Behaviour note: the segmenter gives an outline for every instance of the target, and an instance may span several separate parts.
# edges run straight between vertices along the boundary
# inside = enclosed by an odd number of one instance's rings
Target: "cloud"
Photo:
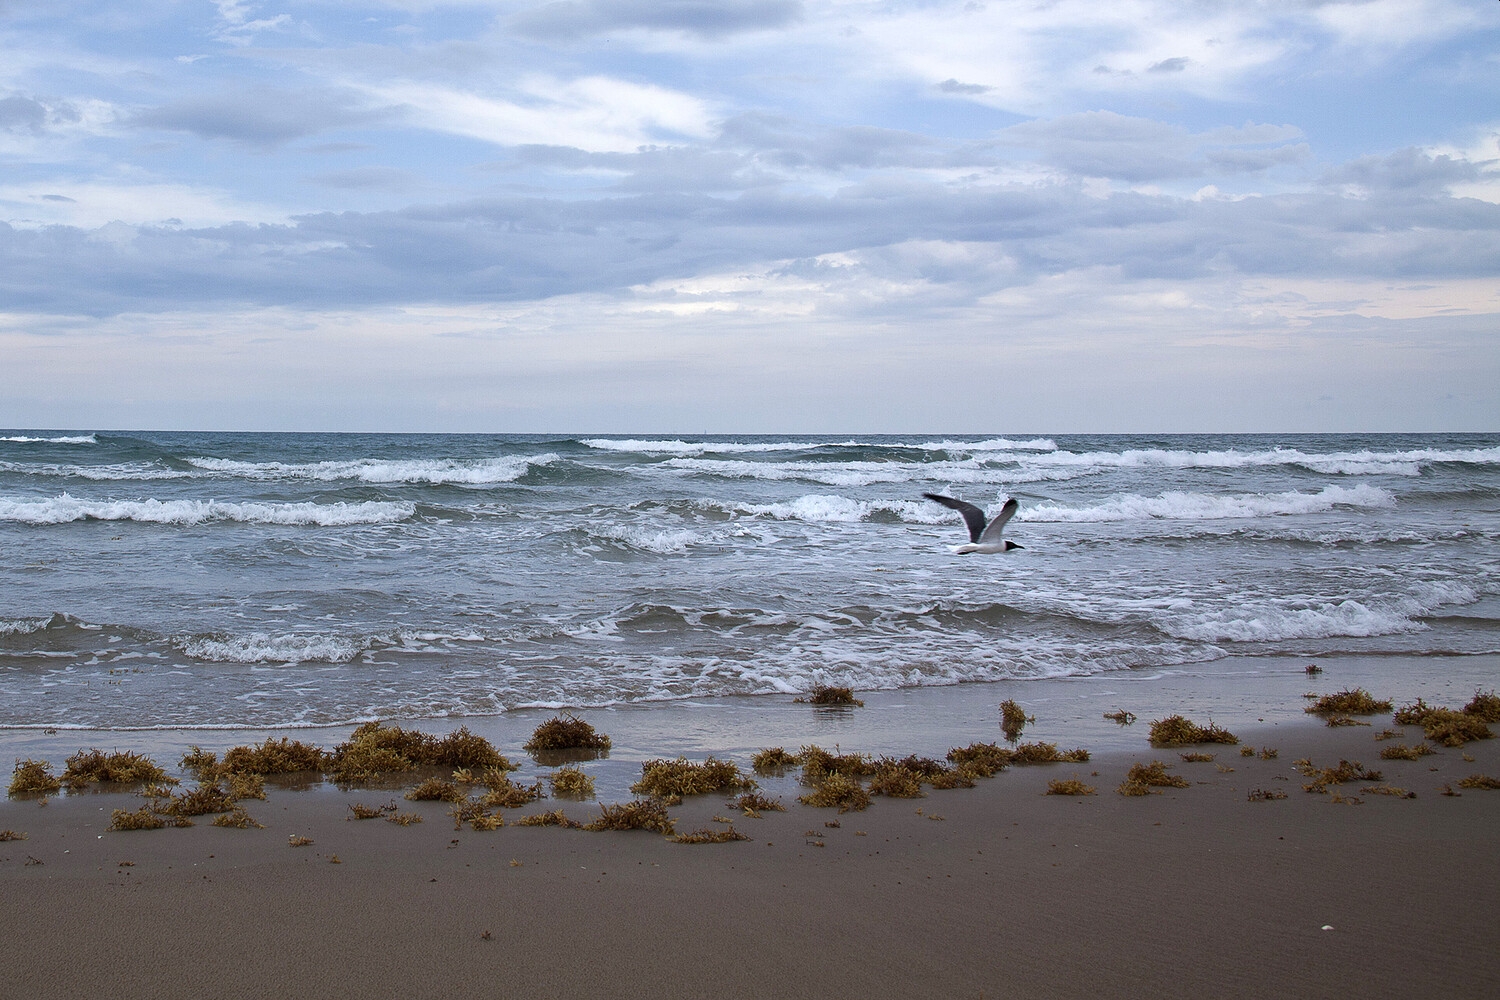
[[[57,124],[78,122],[81,117],[76,108],[64,101],[47,101],[15,93],[0,99],[0,131],[38,136]]]
[[[549,41],[569,41],[613,31],[637,29],[681,32],[707,39],[716,39],[735,34],[784,28],[801,20],[804,8],[800,0],[563,0],[522,12],[511,19],[510,26],[520,36]]]
[[[251,146],[272,147],[327,131],[362,127],[393,121],[397,109],[371,105],[357,93],[345,90],[313,89],[287,89],[258,85],[239,90],[181,99],[131,115],[127,122],[137,128],[187,132],[205,139],[225,139]]]

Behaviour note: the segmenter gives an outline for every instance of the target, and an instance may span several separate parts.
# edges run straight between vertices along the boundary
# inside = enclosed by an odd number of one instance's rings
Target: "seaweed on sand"
[[[1020,705],[1012,699],[1008,699],[1000,704],[1001,718],[1001,728],[1006,740],[1011,743],[1016,743],[1019,739],[1026,724],[1035,722],[1035,718],[1027,715]]]
[[[353,815],[346,818],[354,820],[365,820],[379,818],[389,812],[397,812],[397,806],[394,801],[385,806],[373,807],[366,806],[361,803],[350,804],[349,809]]]
[[[621,831],[643,829],[669,836],[675,832],[675,821],[668,815],[666,805],[658,799],[637,799],[627,803],[602,806],[600,816],[582,828],[592,831]]]
[[[876,764],[865,754],[833,754],[815,745],[803,746],[799,755],[803,768],[802,783],[809,785],[819,785],[827,775],[836,774],[857,778],[872,775],[876,770]]]
[[[16,761],[8,793],[12,796],[31,793],[50,794],[61,790],[61,781],[51,773],[49,762],[29,759]]]
[[[487,783],[488,790],[481,799],[485,806],[496,808],[517,808],[546,796],[540,780],[526,786],[517,784],[504,777],[504,772],[494,772],[500,774],[500,780],[493,780]]]
[[[1055,780],[1049,781],[1045,794],[1050,795],[1075,796],[1085,796],[1095,794],[1096,790],[1093,786],[1088,785],[1077,779]]]
[[[159,829],[169,826],[193,826],[192,822],[184,817],[166,818],[153,811],[150,806],[143,806],[133,811],[118,809],[112,810],[111,821],[107,829],[111,831],[125,831]]]
[[[242,829],[253,828],[264,828],[264,825],[254,820],[243,807],[235,806],[231,811],[219,815],[212,821],[212,825],[217,827]]]
[[[1407,746],[1403,744],[1398,744],[1380,749],[1379,755],[1382,759],[1391,760],[1406,760],[1413,761],[1436,752],[1430,746],[1424,743],[1419,743],[1412,746]]]
[[[1020,744],[1015,747],[1011,759],[1011,763],[1017,765],[1049,763],[1086,763],[1090,758],[1089,752],[1081,748],[1059,752],[1055,744],[1042,742],[1027,744]]]
[[[680,757],[674,760],[656,759],[646,761],[642,766],[642,777],[629,787],[633,793],[668,799],[725,790],[752,789],[756,787],[756,782],[742,774],[736,764],[711,757],[701,763],[694,763]]]
[[[788,753],[782,746],[759,750],[752,757],[752,767],[757,773],[770,774],[782,773],[788,768],[799,765],[800,760],[799,756]]]
[[[1171,747],[1207,743],[1238,744],[1239,740],[1233,734],[1210,722],[1208,726],[1200,726],[1180,715],[1174,715],[1155,721],[1150,724],[1149,741],[1155,747]]]
[[[589,723],[571,714],[566,713],[554,717],[538,726],[527,743],[522,748],[529,752],[556,750],[608,750],[611,746],[611,739],[606,735],[597,733]]]
[[[1152,794],[1152,788],[1163,787],[1190,788],[1190,784],[1185,778],[1167,773],[1167,766],[1164,762],[1157,760],[1148,765],[1139,763],[1134,764],[1127,773],[1126,779],[1116,788],[1119,794],[1127,796],[1141,796]]]
[[[1130,725],[1137,721],[1137,717],[1135,714],[1125,710],[1119,710],[1112,713],[1104,713],[1103,718],[1113,721],[1122,726]]]
[[[583,829],[584,827],[582,823],[566,816],[562,809],[525,816],[516,821],[514,825],[527,826],[555,826],[573,829]]]
[[[595,797],[595,783],[594,778],[575,767],[563,767],[547,776],[553,797],[564,797],[578,799],[589,799]]]
[[[218,766],[223,772],[266,775],[324,771],[330,755],[321,748],[295,740],[267,738],[262,744],[234,747],[226,751],[222,761]],[[191,755],[183,757],[184,766],[193,766],[188,762]],[[202,756],[203,752],[194,746],[195,753]]]
[[[925,794],[922,789],[923,773],[894,761],[881,765],[872,777],[868,786],[869,794],[897,798],[912,798],[921,797]]]
[[[0,842],[7,842],[25,840],[27,839],[27,834],[23,832],[19,832],[8,829],[0,830]]]
[[[172,777],[147,757],[131,752],[118,752],[107,754],[98,750],[81,751],[66,760],[66,769],[61,778],[62,783],[72,789],[82,788],[96,782],[105,782],[127,784],[143,783],[158,784],[177,784],[177,779]]]
[[[1216,755],[1212,753],[1192,752],[1179,754],[1180,758],[1185,762],[1213,762]],[[1242,756],[1253,756],[1254,752],[1253,748],[1247,747],[1242,750]]]
[[[1473,716],[1486,723],[1493,723],[1500,722],[1500,696],[1494,691],[1485,692],[1477,691],[1474,696],[1461,710],[1464,714]]]
[[[671,839],[673,843],[695,844],[722,843],[736,841],[745,841],[751,839],[731,826],[725,829],[719,830],[704,828],[691,833],[675,835]]]
[[[1486,723],[1477,715],[1441,708],[1428,711],[1420,723],[1427,739],[1445,746],[1456,747],[1470,741],[1493,738],[1493,734]]]
[[[1500,779],[1481,774],[1474,774],[1459,780],[1458,783],[1461,787],[1477,789],[1494,790],[1500,790]]]
[[[180,817],[231,812],[235,807],[235,800],[215,781],[199,782],[198,788],[169,797],[164,805],[152,804],[153,811],[161,814]]]
[[[1304,711],[1309,714],[1330,715],[1369,715],[1392,711],[1392,702],[1387,699],[1376,699],[1367,690],[1357,687],[1332,694],[1322,696],[1311,705],[1305,707]]]
[[[1408,790],[1387,784],[1368,787],[1362,790],[1367,793],[1385,795],[1399,798],[1414,799],[1417,797],[1416,793]]]
[[[853,707],[863,707],[864,702],[854,697],[852,689],[848,687],[841,687],[817,685],[808,696],[795,698],[792,703],[801,704],[810,704],[820,706]]]
[[[1286,792],[1279,790],[1256,789],[1247,794],[1247,801],[1267,801],[1285,799],[1288,797]]]
[[[770,799],[759,793],[753,792],[746,792],[727,804],[739,809],[747,816],[756,817],[763,811],[785,811],[785,807],[779,799]]]
[[[1426,704],[1423,698],[1418,697],[1415,701],[1402,706],[1394,711],[1393,718],[1394,723],[1398,725],[1421,725],[1430,712],[1442,710]]]
[[[1308,763],[1298,763],[1298,771],[1311,780],[1303,786],[1305,792],[1320,794],[1327,794],[1327,786],[1331,784],[1343,784],[1358,780],[1375,782],[1383,780],[1382,772],[1367,769],[1358,761],[1341,760],[1336,767],[1318,768]]]
[[[858,779],[842,773],[833,772],[825,774],[822,781],[808,794],[799,796],[799,801],[810,806],[825,808],[838,808],[839,812],[859,811],[868,807],[871,801],[870,795]]]
[[[946,755],[947,759],[957,765],[964,773],[982,777],[989,777],[1010,765],[1014,757],[1014,751],[1000,747],[996,744],[975,742],[966,747],[950,749]]]
[[[430,801],[461,802],[467,798],[467,791],[453,782],[434,777],[427,779],[407,792],[404,797],[411,801]]]

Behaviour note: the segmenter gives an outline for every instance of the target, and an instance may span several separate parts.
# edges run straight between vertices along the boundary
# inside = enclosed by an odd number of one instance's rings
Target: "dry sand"
[[[605,833],[509,826],[492,832],[455,831],[442,803],[400,803],[426,817],[415,826],[346,819],[348,803],[385,804],[393,792],[279,791],[245,805],[266,829],[187,828],[105,833],[111,808],[138,806],[134,795],[86,794],[0,806],[0,824],[28,835],[0,846],[0,939],[6,943],[0,997],[140,995],[155,997],[515,997],[1318,997],[1415,991],[1427,996],[1499,993],[1500,792],[1457,788],[1460,777],[1500,773],[1500,741],[1480,741],[1411,762],[1381,761],[1375,727],[1324,728],[1315,720],[1250,735],[1280,752],[1274,760],[1241,757],[1238,747],[1200,746],[1215,762],[1182,763],[1178,750],[1151,750],[1138,723],[1139,750],[1097,756],[1087,764],[1012,768],[970,790],[935,791],[920,799],[877,799],[869,810],[844,814],[797,805],[792,784],[771,787],[790,810],[743,818],[712,795],[672,810],[684,832],[729,815],[750,841],[689,847],[645,832]],[[1416,799],[1370,794],[1363,782],[1309,795],[1292,763],[1305,756],[1321,767],[1359,759]],[[1164,759],[1193,785],[1138,799],[1114,792],[1130,764]],[[1076,777],[1098,788],[1095,796],[1046,796],[1048,780]],[[1255,789],[1285,790],[1287,799],[1248,801]],[[570,815],[587,820],[597,805],[561,803]],[[311,837],[311,846],[289,847],[291,834]],[[550,800],[507,817],[560,805]]]

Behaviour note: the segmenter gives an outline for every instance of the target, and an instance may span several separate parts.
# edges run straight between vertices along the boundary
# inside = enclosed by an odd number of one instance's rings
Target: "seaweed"
[[[636,794],[667,798],[695,795],[724,790],[751,789],[756,787],[755,781],[741,774],[737,765],[711,757],[699,765],[680,757],[674,760],[656,759],[646,761],[642,766],[642,778],[629,787]]]
[[[518,769],[518,765],[513,764],[486,739],[472,733],[465,726],[456,730],[437,740],[431,751],[431,757],[422,763],[460,768],[491,768],[509,771]]]
[[[168,820],[158,815],[147,805],[133,811],[118,809],[112,810],[111,821],[107,829],[111,831],[126,831],[160,829],[169,825]],[[190,820],[180,822],[191,826]]]
[[[1286,791],[1278,790],[1256,789],[1247,794],[1247,801],[1268,801],[1288,798]]]
[[[1164,762],[1157,760],[1148,765],[1137,763],[1130,768],[1125,779],[1117,789],[1119,794],[1127,796],[1142,796],[1150,794],[1153,787],[1190,787],[1190,783],[1184,778],[1167,773],[1167,766]]]
[[[808,794],[799,797],[799,801],[810,806],[825,808],[837,807],[840,813],[863,810],[868,807],[871,801],[870,795],[858,779],[842,773],[831,772],[825,774],[822,781]]]
[[[1367,793],[1384,795],[1401,798],[1414,799],[1417,797],[1416,793],[1408,790],[1387,784],[1368,787],[1362,790]]]
[[[1426,743],[1420,743],[1412,746],[1402,744],[1381,748],[1379,755],[1381,759],[1392,760],[1417,760],[1424,756],[1430,755],[1436,752]]]
[[[1421,725],[1425,719],[1432,711],[1440,710],[1426,704],[1422,698],[1418,697],[1415,701],[1396,709],[1393,715],[1393,722],[1398,725]]]
[[[392,811],[391,815],[386,817],[386,821],[403,827],[423,823],[423,818],[419,813],[411,812],[404,813],[396,811]]]
[[[62,783],[71,789],[83,788],[94,782],[104,782],[126,784],[144,783],[159,784],[177,784],[177,779],[172,777],[147,757],[131,752],[118,752],[107,754],[98,750],[81,751],[66,760],[66,769],[61,778]]]
[[[216,816],[212,823],[215,827],[244,829],[251,828],[264,828],[264,824],[257,823],[242,807],[236,806],[230,811]]]
[[[827,775],[839,774],[849,777],[865,777],[875,773],[877,766],[866,754],[833,754],[815,745],[801,747],[799,758],[803,766],[802,783],[814,786],[820,784]]]
[[[504,818],[498,814],[482,813],[474,815],[469,818],[471,829],[475,831],[484,832],[500,829],[506,825]]]
[[[749,840],[749,837],[736,831],[732,826],[722,830],[704,828],[688,834],[679,834],[671,837],[672,842],[686,844],[697,844],[720,843]]]
[[[19,841],[28,839],[27,834],[23,832],[19,832],[8,829],[0,830],[0,842],[6,842]]]
[[[1322,668],[1316,664],[1309,664],[1304,668],[1304,672],[1309,676],[1313,676],[1323,673]]]
[[[582,827],[590,831],[623,831],[640,829],[647,830],[670,836],[675,832],[675,821],[668,815],[666,805],[658,799],[637,799],[627,803],[602,806],[600,817]]]
[[[796,755],[790,754],[781,746],[757,751],[752,757],[752,767],[757,773],[770,774],[782,773],[787,769],[799,764],[800,758]]]
[[[575,767],[564,767],[547,776],[553,797],[564,797],[578,799],[592,799],[595,795],[595,779]]]
[[[1481,774],[1474,774],[1459,780],[1458,783],[1461,787],[1468,788],[1490,790],[1500,790],[1500,779]]]
[[[1239,740],[1233,734],[1210,722],[1206,727],[1200,726],[1180,715],[1174,715],[1155,721],[1150,724],[1149,742],[1155,747],[1171,747],[1207,743],[1238,744]]]
[[[515,821],[515,825],[526,826],[555,826],[573,829],[584,829],[583,824],[566,816],[560,809],[526,816]]]
[[[944,790],[958,788],[974,788],[976,783],[972,774],[963,765],[955,768],[946,768],[941,772],[927,776],[925,780],[935,789]]]
[[[344,785],[364,783],[376,780],[388,773],[399,773],[414,770],[431,756],[437,739],[425,733],[404,730],[397,726],[384,726],[377,721],[360,725],[351,735],[349,740],[335,747],[326,767],[335,782]]]
[[[1180,758],[1185,762],[1213,762],[1216,755],[1212,753],[1192,752],[1179,754]],[[1241,750],[1242,756],[1254,756],[1254,748],[1246,747]]]
[[[1095,794],[1096,790],[1094,786],[1088,785],[1077,779],[1059,780],[1054,779],[1049,782],[1045,795],[1086,796]]]
[[[1460,710],[1464,713],[1473,716],[1486,723],[1493,723],[1500,722],[1500,696],[1494,691],[1484,692],[1476,690],[1474,697]]]
[[[467,792],[462,788],[453,782],[433,777],[424,781],[406,793],[404,797],[411,801],[430,801],[461,802],[467,798]]]
[[[1122,726],[1130,725],[1137,721],[1137,717],[1135,714],[1125,710],[1119,710],[1112,713],[1103,713],[1103,718],[1113,721]]]
[[[23,760],[17,759],[8,792],[11,796],[36,793],[45,794],[55,793],[61,789],[61,781],[51,773],[49,762],[29,759]]]
[[[1358,720],[1346,715],[1334,715],[1326,717],[1326,726],[1331,727],[1370,726],[1369,722]]]
[[[197,788],[170,797],[164,806],[153,806],[153,811],[161,814],[180,817],[229,812],[235,808],[235,800],[221,788],[216,781],[206,781],[199,784]]]
[[[1325,794],[1329,784],[1342,784],[1357,780],[1364,781],[1380,781],[1384,778],[1381,772],[1367,769],[1359,762],[1341,760],[1335,768],[1317,768],[1309,762],[1299,762],[1296,769],[1311,780],[1303,786],[1305,792]]]
[[[727,804],[739,809],[747,816],[756,817],[763,811],[785,811],[785,807],[779,799],[770,799],[756,792],[746,792]]]
[[[500,775],[500,780],[488,781],[488,791],[480,800],[486,806],[494,808],[517,808],[544,797],[545,793],[540,779],[527,787],[512,782],[501,772],[493,772]]]
[[[360,820],[365,820],[379,818],[387,812],[395,812],[397,807],[394,801],[386,806],[374,807],[368,807],[360,803],[351,804],[348,808],[353,815],[345,819]]]
[[[1086,763],[1090,758],[1089,752],[1081,748],[1063,752],[1059,752],[1055,744],[1042,742],[1027,744],[1020,744],[1015,747],[1011,759],[1011,763],[1017,765],[1048,763]]]
[[[1456,747],[1470,741],[1493,738],[1493,734],[1483,720],[1476,715],[1441,708],[1428,711],[1420,723],[1427,739],[1445,746]]]
[[[1392,702],[1387,699],[1376,699],[1367,690],[1357,687],[1321,697],[1303,710],[1309,714],[1332,715],[1369,715],[1392,711]]]
[[[226,751],[222,761],[216,766],[224,772],[261,775],[309,772],[322,772],[328,764],[329,754],[321,748],[297,741],[284,738],[277,740],[267,738],[262,744],[234,747]],[[199,761],[211,757],[195,746],[193,750]],[[190,767],[189,758],[185,756],[183,762],[185,767]],[[213,768],[212,764],[199,763],[199,767]]]
[[[199,780],[208,780],[218,774],[219,764],[217,754],[203,749],[197,745],[192,745],[189,751],[181,758],[180,766],[189,771]]]
[[[854,697],[852,689],[848,687],[838,687],[818,685],[814,687],[813,691],[805,697],[798,697],[793,700],[793,704],[810,704],[819,706],[864,707],[864,702]]]
[[[871,779],[868,789],[868,794],[897,798],[914,798],[924,796],[921,772],[905,767],[897,763],[892,763],[879,768]]]
[[[527,743],[522,748],[533,754],[538,751],[559,750],[608,750],[611,746],[611,739],[606,735],[597,733],[591,725],[574,715],[565,713],[554,717],[538,726]]]
[[[1013,744],[1018,741],[1026,725],[1035,722],[1035,717],[1029,717],[1017,702],[1010,698],[1000,704],[1002,731],[1006,740]]]
[[[946,758],[957,765],[966,774],[989,777],[1010,765],[1015,753],[1007,748],[1002,748],[993,743],[981,743],[975,742],[966,747],[949,749]]]
[[[1276,748],[1262,747],[1258,755],[1259,759],[1264,760],[1272,760],[1279,758],[1279,749]]]
[[[312,845],[314,842],[313,838],[301,835],[291,834],[288,839],[288,845],[291,847],[303,847]]]
[[[1248,758],[1255,756],[1255,751],[1253,747],[1248,745],[1240,747],[1240,756]]]

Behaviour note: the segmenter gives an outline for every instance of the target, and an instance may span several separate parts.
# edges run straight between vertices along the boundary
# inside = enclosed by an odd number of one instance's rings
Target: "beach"
[[[743,726],[794,748],[811,732],[849,752],[933,754],[937,745],[1000,740],[995,706],[1013,696],[1038,718],[1023,736],[1091,750],[1088,762],[1010,767],[968,789],[930,790],[921,798],[876,798],[867,810],[842,813],[798,804],[796,778],[759,776],[762,792],[788,806],[750,818],[727,804],[725,793],[691,797],[671,809],[678,832],[734,827],[747,841],[684,845],[652,832],[600,832],[515,826],[519,816],[556,808],[587,822],[599,804],[546,800],[505,813],[508,825],[493,831],[456,830],[445,803],[403,801],[399,789],[268,786],[268,799],[243,802],[262,829],[174,829],[106,832],[111,809],[138,807],[139,795],[88,792],[0,805],[0,826],[27,837],[0,844],[1,930],[13,956],[0,976],[4,995],[62,997],[107,992],[176,996],[434,996],[477,991],[515,997],[670,997],[1319,996],[1407,987],[1479,996],[1500,984],[1492,903],[1500,886],[1500,792],[1460,784],[1472,774],[1500,776],[1500,743],[1479,740],[1411,760],[1381,760],[1381,748],[1421,742],[1420,726],[1393,727],[1389,713],[1336,729],[1305,713],[1301,694],[1366,687],[1379,697],[1459,706],[1495,668],[1492,658],[1470,657],[1445,686],[1407,662],[1325,660],[1317,677],[1288,659],[1212,665],[1172,677],[1123,676],[881,693],[842,713],[791,705],[676,705],[639,713],[587,713],[616,737],[617,751],[584,766],[600,776],[600,801],[623,801],[615,775],[638,774],[651,732],[678,731],[696,761],[714,752],[748,770]],[[1233,730],[1240,744],[1152,748],[1147,722],[1175,711]],[[1131,765],[1159,760],[1189,784],[1129,798],[1116,792]],[[1306,772],[1349,760],[1382,776],[1305,792]],[[424,820],[408,826],[350,819],[350,805],[391,801]],[[1095,788],[1093,795],[1046,795],[1050,781],[1075,779]],[[1102,719],[1113,708],[1139,716],[1129,727]],[[883,714],[906,716],[904,738]]]

